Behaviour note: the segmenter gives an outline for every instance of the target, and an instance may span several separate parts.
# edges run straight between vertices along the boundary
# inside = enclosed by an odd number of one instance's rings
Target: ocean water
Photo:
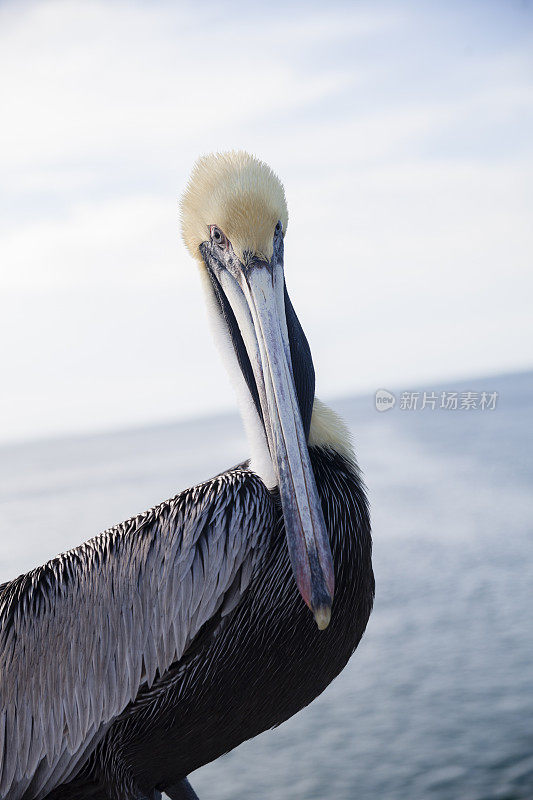
[[[348,399],[333,404],[349,422],[370,494],[373,515],[376,604],[364,639],[344,673],[313,704],[278,729],[266,733],[190,776],[201,800],[249,800],[253,798],[317,800],[515,800],[533,798],[533,373],[522,374],[422,390],[499,391],[495,410],[404,410],[399,407],[377,414],[371,397]],[[246,444],[237,417],[228,416],[156,428],[11,446],[0,449],[0,581],[9,579],[103,529],[246,457]]]

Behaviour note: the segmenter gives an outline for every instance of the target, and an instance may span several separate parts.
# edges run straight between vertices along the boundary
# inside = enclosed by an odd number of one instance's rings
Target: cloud
[[[323,41],[364,33],[372,27],[365,17],[360,21],[351,14],[343,24],[336,15],[315,14],[306,20],[290,19],[281,27],[275,18],[256,26],[244,18],[236,28],[234,17],[210,20],[206,7],[193,10],[186,5],[99,3],[72,0],[68,2],[46,2],[27,6],[24,14],[8,5],[4,10],[0,71],[11,78],[2,85],[2,107],[8,111],[2,127],[0,161],[11,170],[68,160],[98,158],[111,153],[128,158],[140,151],[157,156],[159,148],[174,148],[207,130],[235,129],[262,115],[265,120],[288,109],[293,112],[333,92],[349,78],[336,68],[321,69],[311,80],[286,48],[310,48],[318,38]]]
[[[175,198],[164,198],[142,195],[138,197],[120,198],[92,204],[84,204],[73,207],[66,214],[19,225],[2,237],[2,257],[9,268],[3,277],[3,285],[7,288],[47,289],[52,291],[55,287],[139,286],[161,284],[176,284],[178,240],[178,207]]]

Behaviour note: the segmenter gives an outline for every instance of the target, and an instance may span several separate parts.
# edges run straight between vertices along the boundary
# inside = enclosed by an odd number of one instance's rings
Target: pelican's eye
[[[279,235],[282,231],[282,225],[281,221],[278,221],[275,228],[275,235]]]
[[[210,228],[211,241],[222,249],[227,248],[228,244],[228,240],[222,231],[216,226],[212,225]]]

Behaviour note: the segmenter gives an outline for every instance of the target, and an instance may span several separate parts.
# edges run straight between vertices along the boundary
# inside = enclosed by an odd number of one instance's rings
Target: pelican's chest
[[[172,680],[164,679],[154,703],[157,708],[157,720],[153,725],[151,706],[141,707],[112,732],[141,785],[155,781],[163,788],[250,738],[286,720],[317,697],[345,666],[364,632],[372,606],[374,593],[369,516],[364,490],[356,470],[333,451],[311,450],[311,458],[331,544],[335,570],[335,592],[331,621],[326,630],[318,630],[312,615],[299,594],[290,565],[281,510],[273,524],[269,540],[251,583],[235,611],[202,636],[185,659],[176,666]],[[158,752],[158,759],[149,758],[144,754]]]

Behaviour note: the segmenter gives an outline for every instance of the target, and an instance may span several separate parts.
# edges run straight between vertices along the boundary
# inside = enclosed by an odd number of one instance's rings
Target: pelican
[[[280,724],[316,698],[346,665],[363,635],[372,607],[374,592],[369,515],[365,491],[345,424],[315,396],[315,378],[310,349],[286,289],[283,254],[288,215],[283,185],[265,163],[241,151],[205,156],[196,163],[181,203],[183,240],[198,265],[215,335],[238,394],[252,458],[109,530],[0,587],[0,797],[9,800],[158,800],[163,792],[173,800],[197,798],[186,775],[267,729]],[[330,280],[333,266],[327,263],[326,241],[310,230],[326,265],[322,280]]]

